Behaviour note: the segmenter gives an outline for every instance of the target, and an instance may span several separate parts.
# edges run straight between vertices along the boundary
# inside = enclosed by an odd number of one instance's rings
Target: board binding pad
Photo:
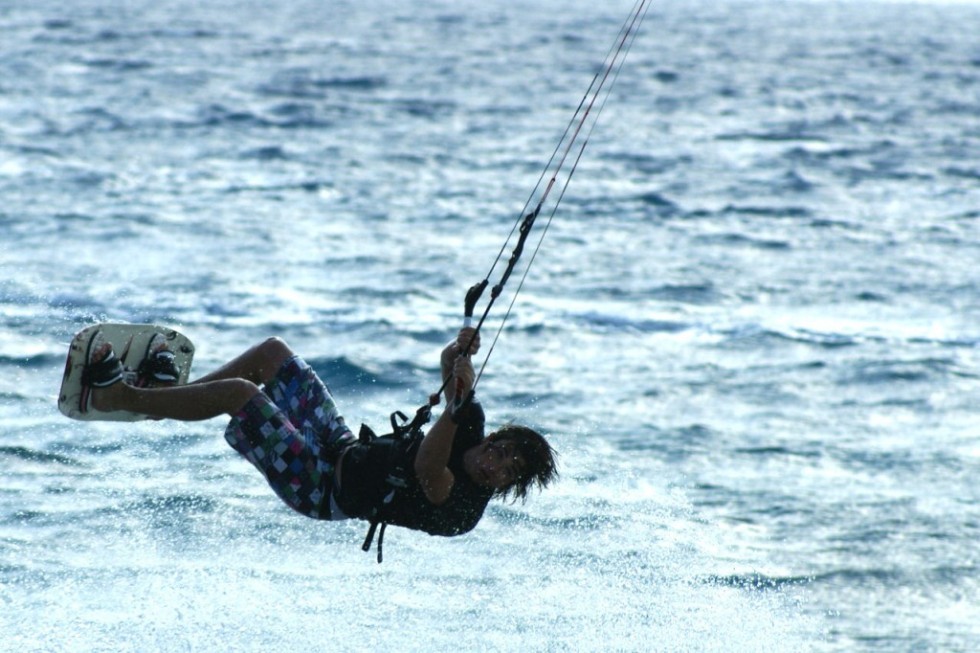
[[[135,372],[144,358],[151,338],[158,333],[164,336],[167,349],[173,352],[180,373],[178,384],[184,384],[188,380],[195,347],[188,338],[174,329],[157,325],[114,323],[103,323],[87,327],[74,336],[69,349],[58,402],[59,410],[69,418],[88,421],[136,421],[148,419],[147,415],[125,411],[101,412],[90,406],[85,411],[81,405],[81,398],[84,391],[82,379],[91,340],[100,330],[106,342],[111,344],[116,355],[122,363],[126,372]]]

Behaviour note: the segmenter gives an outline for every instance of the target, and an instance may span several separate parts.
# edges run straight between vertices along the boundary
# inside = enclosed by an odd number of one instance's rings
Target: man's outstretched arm
[[[435,505],[440,505],[447,500],[454,484],[455,478],[448,465],[457,426],[453,420],[451,403],[446,409],[425,436],[419,446],[414,467],[416,475],[428,500]],[[455,382],[450,384],[461,396],[465,396],[472,388],[475,375],[471,362],[467,356],[459,356],[451,369]],[[447,388],[447,401],[450,396]]]

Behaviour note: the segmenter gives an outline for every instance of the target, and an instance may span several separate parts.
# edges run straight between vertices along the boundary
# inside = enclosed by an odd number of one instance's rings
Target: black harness
[[[386,490],[368,516],[369,528],[361,550],[369,552],[377,532],[377,560],[380,565],[383,559],[383,542],[385,530],[391,518],[390,510],[397,492],[406,488],[414,474],[413,470],[408,469],[408,462],[414,459],[414,452],[423,438],[422,426],[429,421],[431,414],[431,406],[425,405],[419,408],[414,419],[410,422],[405,414],[396,410],[390,417],[392,432],[385,436],[377,436],[371,428],[362,424],[359,433],[360,444],[387,448],[385,482]]]

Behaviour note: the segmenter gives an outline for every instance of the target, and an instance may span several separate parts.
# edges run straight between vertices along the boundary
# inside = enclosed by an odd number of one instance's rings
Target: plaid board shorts
[[[282,501],[301,514],[317,519],[347,519],[332,500],[335,454],[345,443],[357,440],[344,422],[329,391],[310,366],[297,355],[284,362],[277,375],[232,418],[225,432],[225,438],[232,447],[259,470]]]

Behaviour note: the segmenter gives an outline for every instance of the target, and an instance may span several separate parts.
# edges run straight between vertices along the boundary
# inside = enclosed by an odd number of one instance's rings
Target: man
[[[530,487],[546,488],[557,476],[553,450],[543,436],[526,427],[508,425],[484,437],[484,412],[471,393],[475,375],[469,356],[480,348],[479,333],[466,327],[442,352],[441,365],[448,407],[424,436],[401,439],[365,435],[357,439],[344,422],[328,389],[309,366],[281,340],[273,337],[255,346],[217,370],[185,386],[158,383],[178,375],[161,372],[143,388],[125,381],[125,374],[110,345],[96,335],[85,371],[93,407],[101,411],[127,410],[162,419],[194,421],[227,414],[232,417],[224,435],[229,444],[259,470],[279,497],[297,512],[316,519],[367,519],[374,525],[389,523],[448,537],[470,531],[481,518],[488,501],[495,496],[525,499]],[[158,370],[172,364],[172,355],[161,346],[150,353]]]

